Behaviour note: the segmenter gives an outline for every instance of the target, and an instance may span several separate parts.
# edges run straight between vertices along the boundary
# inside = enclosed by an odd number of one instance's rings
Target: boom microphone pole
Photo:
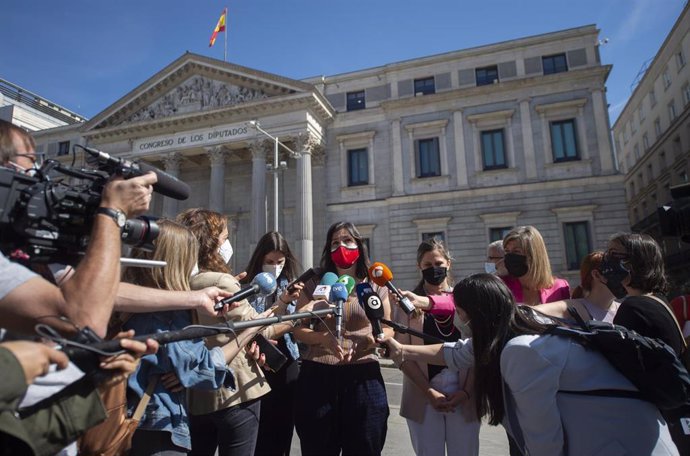
[[[439,338],[419,332],[408,327],[404,325],[385,319],[381,319],[380,321],[394,329],[395,332],[403,334],[409,334],[416,337],[420,338],[428,342],[436,344],[439,343],[443,344],[443,343],[447,342]]]

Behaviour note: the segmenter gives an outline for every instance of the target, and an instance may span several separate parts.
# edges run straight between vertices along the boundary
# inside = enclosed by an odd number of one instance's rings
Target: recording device
[[[337,275],[331,272],[326,272],[322,277],[319,285],[315,289],[311,296],[315,299],[329,300],[331,290],[331,286],[336,283],[338,279]]]
[[[220,300],[215,304],[214,308],[217,312],[222,309],[224,305],[234,303],[240,301],[257,294],[261,296],[268,296],[275,292],[277,288],[277,283],[275,278],[271,273],[263,272],[256,275],[247,288],[241,290],[230,297]]]
[[[287,289],[290,293],[294,291],[294,286],[298,283],[305,283],[311,279],[316,275],[316,271],[312,268],[310,268],[305,271],[298,277],[287,285]]]
[[[390,269],[384,264],[376,261],[369,269],[369,279],[379,286],[386,287],[398,297],[400,305],[404,312],[409,315],[414,311],[415,307],[407,297],[403,296],[399,290],[395,287],[391,281],[393,279],[393,275]]]
[[[335,333],[338,340],[342,335],[342,323],[344,302],[347,300],[349,294],[346,287],[343,283],[337,282],[331,286],[329,301],[335,304]]]
[[[363,309],[372,326],[375,339],[379,339],[384,336],[381,325],[381,320],[384,316],[384,313],[381,299],[378,295],[368,283],[361,283],[356,286],[356,294],[360,305]]]
[[[55,160],[46,160],[33,177],[0,166],[0,250],[6,254],[18,249],[27,254],[30,262],[39,263],[53,262],[74,265],[79,261],[88,244],[92,225],[101,201],[101,192],[111,176],[118,175],[126,178],[140,175],[150,170],[156,172],[160,181],[153,187],[156,191],[182,200],[188,196],[188,186],[154,167],[111,157],[104,153],[84,148],[93,157],[98,169],[83,169],[67,166]],[[141,217],[126,220],[121,228],[122,241],[126,244],[152,251],[152,243],[158,235],[158,227],[153,218]]]
[[[690,243],[690,183],[670,187],[671,196],[673,200],[669,205],[665,205],[657,209],[658,216],[662,235],[667,236],[680,237],[683,242]]]
[[[330,308],[306,312],[289,314],[251,320],[233,322],[229,321],[216,325],[203,326],[199,325],[194,325],[178,330],[160,332],[152,334],[136,336],[130,339],[144,342],[148,339],[152,339],[163,345],[168,343],[186,340],[190,340],[213,336],[220,334],[232,334],[244,329],[281,323],[286,321],[299,320],[314,317],[320,317],[334,314],[334,309]],[[52,340],[62,346],[61,350],[79,367],[93,361],[94,356],[110,356],[124,352],[120,344],[120,340],[111,340],[92,343],[84,343],[75,345],[72,341],[46,334],[37,330],[41,336]]]
[[[342,283],[346,288],[346,289],[349,296],[352,292],[355,286],[355,279],[347,274],[343,274],[338,278],[337,283]]]
[[[272,343],[261,334],[257,334],[252,340],[252,342],[256,342],[261,353],[265,354],[265,365],[274,372],[276,372],[287,362],[287,358],[277,346]]]

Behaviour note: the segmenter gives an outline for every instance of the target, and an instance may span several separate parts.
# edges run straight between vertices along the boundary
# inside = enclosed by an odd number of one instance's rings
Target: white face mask
[[[223,259],[226,264],[229,263],[233,253],[233,250],[229,240],[226,239],[221,245],[219,249],[219,253]]]
[[[190,276],[192,277],[198,274],[199,272],[198,262],[197,264],[196,262],[193,268]]]
[[[284,268],[284,264],[278,264],[272,265],[264,264],[262,267],[263,272],[271,273],[276,278],[278,278],[282,272]]]
[[[489,274],[494,274],[497,272],[496,265],[495,263],[491,262],[485,262],[484,265],[485,272]]]

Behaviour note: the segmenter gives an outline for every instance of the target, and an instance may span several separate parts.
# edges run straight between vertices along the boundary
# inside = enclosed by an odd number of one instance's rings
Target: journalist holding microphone
[[[309,349],[302,362],[298,381],[295,423],[303,455],[349,455],[376,455],[381,453],[385,442],[389,412],[385,388],[377,358],[374,352],[375,344],[371,326],[362,307],[350,289],[351,294],[342,303],[342,343],[335,338],[337,317],[314,323],[312,329],[303,325],[293,330],[297,339],[308,345]],[[321,260],[322,275],[330,273],[341,277],[343,282],[351,282],[344,275],[350,276],[358,283],[366,281],[369,262],[367,250],[360,234],[354,225],[348,222],[337,222],[329,228]],[[309,306],[314,297],[314,291],[322,278],[318,277],[306,283],[299,300],[298,310]],[[391,312],[386,289],[377,289],[384,309],[384,318],[390,319]],[[386,335],[392,336],[392,330],[385,328]]]

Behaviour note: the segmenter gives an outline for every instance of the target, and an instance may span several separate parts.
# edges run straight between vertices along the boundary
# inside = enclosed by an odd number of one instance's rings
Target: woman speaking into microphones
[[[351,285],[367,281],[369,261],[367,249],[357,228],[350,222],[337,222],[329,227],[321,260],[321,274],[306,283],[298,303],[298,311],[309,306],[313,302],[315,292],[324,275],[330,273],[339,277],[330,294],[337,308],[342,306],[342,317],[317,322],[310,327],[304,326],[296,328],[293,333],[297,339],[308,345],[309,349],[302,359],[296,394],[295,423],[301,446],[302,455],[325,455],[356,454],[379,455],[385,443],[389,411],[385,387],[375,351],[376,345],[372,332],[372,327],[363,309],[359,304]],[[381,299],[385,319],[391,320],[391,312],[387,290],[371,284]],[[341,327],[340,337],[336,337],[336,319]],[[388,337],[394,333],[390,328],[383,328]],[[340,283],[347,290],[342,296]]]

